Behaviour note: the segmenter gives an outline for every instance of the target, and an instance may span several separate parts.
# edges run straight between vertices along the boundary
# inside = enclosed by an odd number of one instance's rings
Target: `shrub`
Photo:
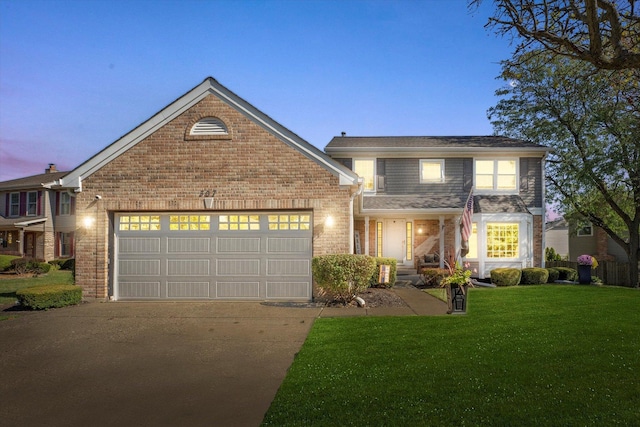
[[[75,259],[73,258],[68,258],[70,259],[62,260],[61,259],[62,263],[60,269],[63,270],[75,270]]]
[[[497,268],[490,271],[491,283],[497,286],[515,286],[519,284],[521,279],[522,273],[520,269],[512,268]]]
[[[578,275],[576,270],[572,268],[566,267],[555,267],[558,271],[559,272],[559,276],[558,280],[576,281]]]
[[[3,271],[8,270],[12,267],[11,261],[15,259],[19,259],[19,257],[7,255],[0,255],[0,271]]]
[[[447,269],[433,268],[423,268],[420,273],[425,287],[439,287],[443,279],[449,275],[449,271]]]
[[[548,274],[547,284],[548,283],[553,283],[559,279],[559,276],[560,274],[557,268],[547,268]]]
[[[526,268],[522,269],[521,284],[542,284],[547,283],[549,273],[545,268],[535,268]]]
[[[21,289],[15,292],[20,305],[34,309],[44,309],[60,307],[77,304],[81,302],[82,296],[82,289],[78,286],[62,284],[56,285],[45,285]]]
[[[50,271],[51,265],[43,261],[44,260],[25,258],[16,258],[11,261],[11,269],[17,274],[33,273],[34,274],[44,274]]]
[[[561,261],[562,259],[561,255],[560,255],[556,252],[554,248],[550,247],[546,247],[548,248],[545,248],[545,260],[548,261]]]
[[[368,288],[372,276],[376,270],[376,260],[372,257],[365,255],[341,254],[331,254],[314,257],[312,261],[312,270],[315,282],[332,300],[346,303],[351,301],[357,293],[361,292]]]
[[[390,288],[394,286],[397,279],[397,261],[395,258],[377,257],[373,259],[375,259],[376,265],[375,269],[373,273],[369,282],[369,287],[383,287]],[[390,265],[391,267],[389,277],[389,283],[383,284],[379,282],[379,273],[381,265]]]

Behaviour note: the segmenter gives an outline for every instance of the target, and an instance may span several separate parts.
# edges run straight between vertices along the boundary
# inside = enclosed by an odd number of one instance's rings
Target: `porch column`
[[[445,235],[445,219],[444,215],[440,215],[439,218],[439,250],[440,258],[439,262],[440,264],[440,268],[444,268]]]
[[[364,240],[364,254],[368,255],[370,254],[369,247],[369,216],[365,216],[364,223],[365,221],[364,228]]]
[[[20,227],[19,231],[18,242],[19,242],[18,247],[19,254],[22,258],[23,257],[25,253],[24,246],[26,244],[25,240],[25,236],[24,229]]]

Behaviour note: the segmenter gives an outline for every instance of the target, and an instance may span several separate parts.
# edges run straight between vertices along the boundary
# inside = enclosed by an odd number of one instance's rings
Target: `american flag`
[[[471,234],[472,227],[473,205],[473,190],[470,191],[463,213],[462,218],[462,229],[461,233],[463,241],[468,241]]]

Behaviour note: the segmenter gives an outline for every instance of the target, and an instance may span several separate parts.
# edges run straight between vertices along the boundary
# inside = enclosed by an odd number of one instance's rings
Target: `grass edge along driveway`
[[[640,314],[640,291],[628,288],[553,285],[491,289],[471,289],[467,315],[439,317],[374,317],[318,319],[288,373],[263,421],[263,425],[426,425],[509,425],[532,426],[583,425],[640,425]]]

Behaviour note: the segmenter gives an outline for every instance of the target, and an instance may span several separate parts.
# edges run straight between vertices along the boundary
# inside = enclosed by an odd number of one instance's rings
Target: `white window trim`
[[[37,216],[38,212],[38,192],[36,191],[29,191],[31,192],[27,192],[26,199],[26,210],[25,215],[28,216]],[[31,203],[30,199],[32,195],[35,195],[35,199],[33,203]],[[33,214],[30,211],[30,206],[32,206],[33,204],[34,210]]]
[[[477,157],[473,159],[473,176],[474,194],[519,194],[520,188],[519,189],[520,179],[520,159],[512,157]],[[496,188],[498,175],[496,166],[498,161],[515,161],[515,188],[513,189],[500,190]],[[493,189],[487,189],[479,188],[476,182],[477,172],[476,165],[477,161],[494,161],[493,176]]]
[[[419,168],[420,179],[420,183],[445,183],[445,159],[420,159]],[[440,175],[439,179],[434,180],[428,179],[424,179],[422,175],[423,163],[440,163]]]
[[[71,215],[71,196],[69,193],[65,192],[61,192],[60,199],[60,215],[62,216],[66,216]],[[64,208],[66,205],[67,212],[64,212]],[[67,197],[66,201],[65,202],[64,198]]]
[[[496,213],[494,214],[474,214],[472,221],[477,223],[478,272],[481,279],[490,277],[490,270],[499,267],[506,267],[523,268],[532,266],[533,258],[533,217],[528,214],[520,213],[506,214]],[[489,258],[486,256],[487,248],[486,223],[519,223],[519,256],[516,258]],[[456,233],[456,244],[460,245],[460,233]]]
[[[20,216],[20,193],[18,192],[12,192],[14,193],[10,193],[9,200],[9,217],[16,217]],[[14,194],[15,195],[17,195],[17,203],[13,203]],[[13,209],[14,205],[16,208],[16,212],[14,213]]]
[[[364,192],[371,194],[371,193],[375,193],[377,188],[377,162],[376,158],[353,158],[352,160],[353,164],[352,167],[353,171],[357,173],[356,171],[356,167],[355,165],[356,161],[371,161],[373,164],[373,189],[368,190],[364,188],[363,189]],[[366,178],[364,177],[360,177],[364,179]]]

